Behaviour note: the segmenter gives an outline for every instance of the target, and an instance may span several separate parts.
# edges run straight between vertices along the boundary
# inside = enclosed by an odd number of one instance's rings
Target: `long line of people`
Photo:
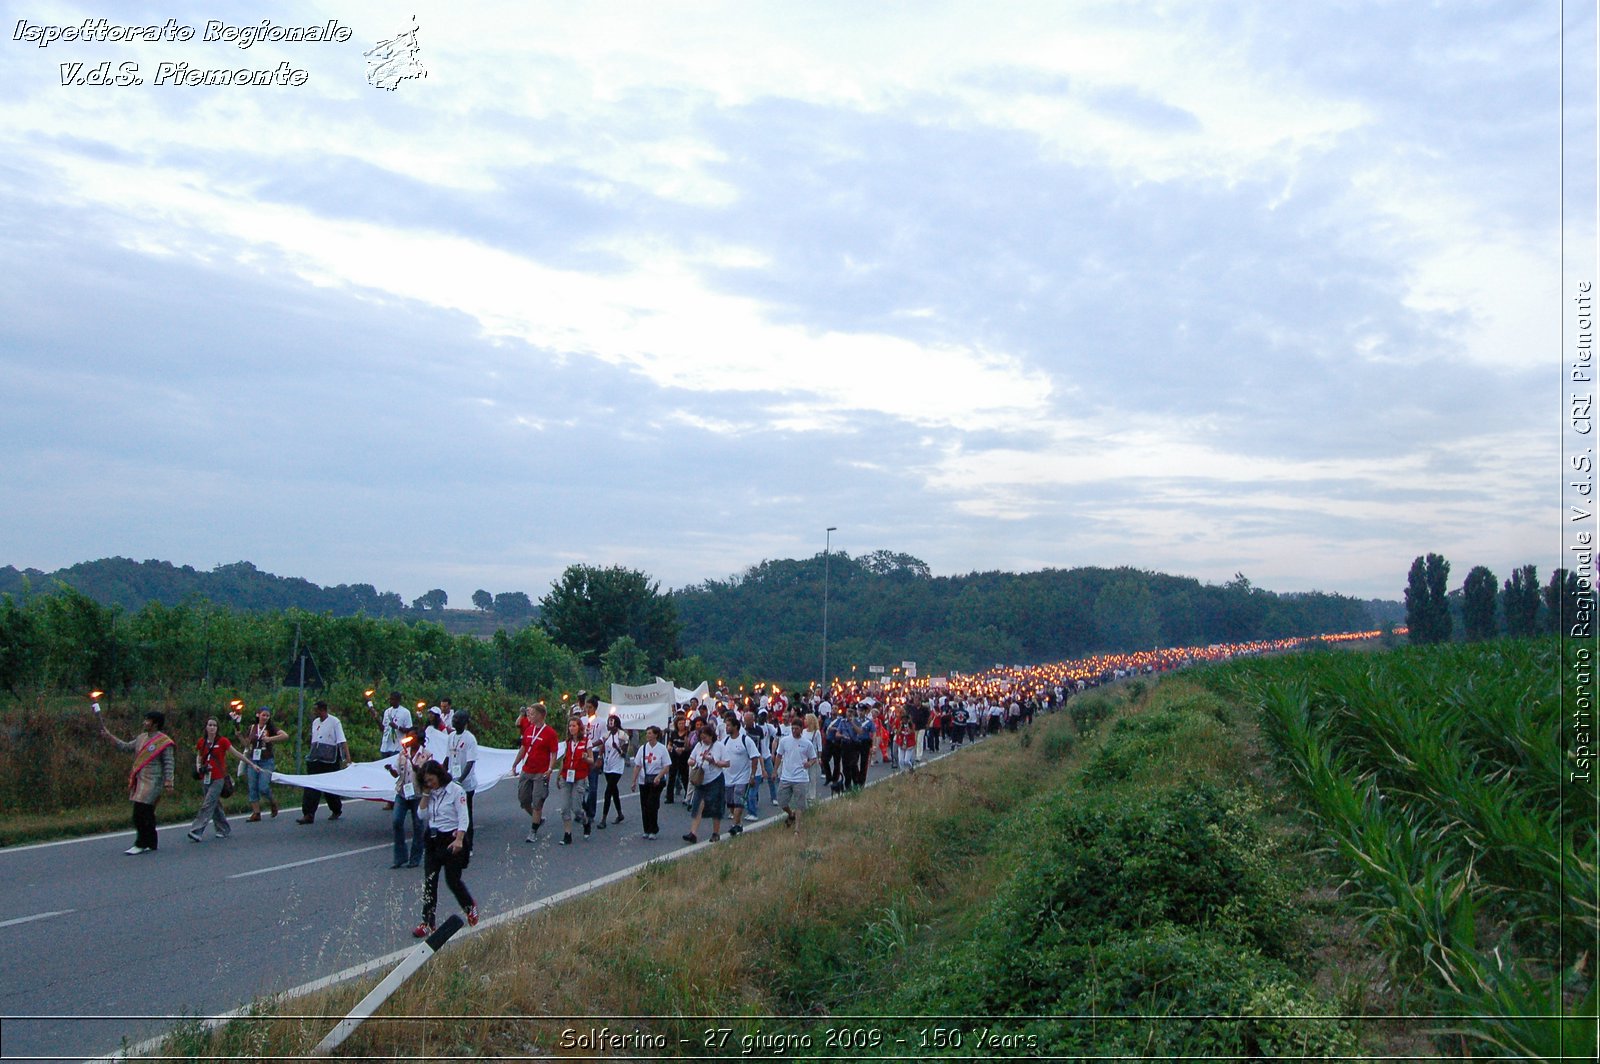
[[[624,822],[621,784],[638,793],[643,840],[660,838],[662,808],[680,802],[690,817],[683,841],[697,844],[708,821],[710,842],[741,834],[746,824],[760,819],[763,792],[795,831],[808,803],[864,787],[873,760],[912,773],[929,755],[1021,727],[1100,683],[1229,658],[1294,649],[1304,640],[1280,640],[1096,656],[1072,661],[929,678],[897,677],[870,683],[839,680],[792,697],[773,684],[732,692],[720,682],[711,696],[675,706],[668,726],[629,733],[615,716],[601,719],[599,697],[584,691],[563,709],[565,736],[550,723],[544,704],[524,705],[518,715],[518,747],[509,775],[517,781],[517,802],[529,819],[528,843],[538,843],[551,796],[562,824],[560,845],[573,845],[575,825],[583,838]],[[413,717],[395,692],[380,715],[368,691],[367,707],[380,726],[380,750],[392,779],[392,869],[424,867],[423,917],[414,934],[432,933],[441,873],[472,925],[478,921],[478,906],[461,878],[472,855],[479,746],[466,711],[455,711],[447,697]],[[206,799],[188,837],[199,842],[207,822],[224,838],[232,831],[220,802],[228,754],[247,766],[253,823],[265,802],[274,818],[279,810],[271,791],[274,749],[289,737],[263,708],[246,734],[230,743],[212,718],[196,747],[196,777],[202,779]],[[129,854],[154,852],[153,807],[163,791],[172,792],[171,745],[156,718],[134,742],[115,741],[136,754],[130,784],[137,838]],[[351,760],[343,726],[320,701],[311,725],[308,773],[333,772]],[[306,786],[299,824],[310,825],[324,798],[335,821],[343,814],[339,797]]]

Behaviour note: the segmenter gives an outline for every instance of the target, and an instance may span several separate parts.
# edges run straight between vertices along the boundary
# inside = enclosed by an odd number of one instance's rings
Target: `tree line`
[[[852,664],[864,680],[867,665],[917,661],[920,672],[973,671],[997,664],[1037,663],[1113,652],[1314,635],[1373,628],[1401,619],[1398,604],[1369,603],[1348,596],[1319,592],[1279,594],[1256,587],[1242,574],[1219,586],[1184,577],[1127,568],[1047,569],[1031,573],[983,572],[935,578],[925,562],[906,554],[878,550],[855,558],[843,552],[795,560],[764,561],[727,580],[709,580],[674,594],[685,649],[729,675],[744,669],[765,677],[815,677],[820,673],[823,585],[828,581],[829,672],[849,678]]]
[[[690,684],[711,677],[800,683],[820,676],[824,569],[830,586],[830,673],[915,659],[926,671],[971,671],[995,664],[1039,662],[1109,652],[1349,631],[1382,623],[1368,602],[1320,592],[1277,594],[1255,587],[1241,574],[1222,586],[1129,568],[991,572],[934,578],[926,563],[909,555],[878,550],[855,558],[844,552],[763,562],[736,576],[668,592],[640,570],[571,565],[536,604],[519,591],[505,613],[537,616],[537,623],[476,636],[453,634],[434,620],[448,603],[443,591],[428,592],[409,611],[363,584],[329,589],[261,572],[243,561],[205,574],[166,563],[108,559],[62,570],[75,580],[0,582],[0,687],[11,693],[104,686],[171,690],[194,682],[250,690],[282,682],[297,631],[327,677],[398,684],[480,683],[531,695],[610,681],[636,684],[664,674]],[[227,605],[204,598],[203,589],[220,580],[231,589]],[[480,612],[497,612],[502,597],[475,595]],[[352,602],[371,606],[345,614]]]
[[[1450,562],[1437,552],[1417,556],[1410,567],[1404,599],[1410,641],[1419,645],[1451,641],[1458,629],[1469,642],[1486,639],[1502,634],[1519,637],[1548,633],[1578,634],[1569,631],[1573,620],[1593,616],[1595,591],[1574,572],[1559,567],[1541,588],[1535,564],[1520,565],[1501,585],[1492,570],[1479,564],[1470,569],[1460,589],[1449,590]]]

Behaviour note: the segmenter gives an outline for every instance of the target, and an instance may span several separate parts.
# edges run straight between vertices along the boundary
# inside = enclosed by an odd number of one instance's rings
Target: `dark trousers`
[[[843,767],[845,759],[843,746],[837,742],[827,742],[825,749],[823,763],[824,773],[830,785],[837,787],[842,784]]]
[[[688,779],[688,757],[686,752],[681,754],[674,753],[670,755],[670,766],[667,778],[665,799],[669,804],[673,801],[680,788],[685,797],[690,793]]]
[[[618,819],[622,819],[621,806],[621,798],[618,786],[622,773],[605,772],[605,782],[604,800],[601,812],[602,822],[614,803]]]
[[[664,784],[640,783],[639,790],[644,834],[659,834],[659,812],[661,805]]]
[[[424,868],[423,922],[431,926],[435,925],[436,908],[439,873],[443,870],[446,883],[462,910],[466,912],[475,902],[462,880],[462,870],[465,857],[465,843],[461,851],[452,854],[449,848],[454,834],[430,831],[426,840]]]
[[[302,805],[302,816],[307,819],[313,819],[321,801],[325,798],[331,815],[336,817],[342,813],[342,798],[337,795],[324,793],[308,787],[303,790]],[[321,762],[306,762],[306,774],[322,774],[336,771],[340,768],[337,763]]]
[[[155,803],[132,802],[132,820],[136,835],[135,845],[152,850],[157,849],[158,838],[156,830]]]

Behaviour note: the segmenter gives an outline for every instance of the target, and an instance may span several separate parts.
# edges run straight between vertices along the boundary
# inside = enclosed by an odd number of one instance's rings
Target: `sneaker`
[[[151,851],[147,848],[141,846],[135,845],[124,851],[125,855],[140,855]]]
[[[758,821],[760,818],[756,812],[752,811],[746,811],[745,820],[750,821]]]
[[[188,840],[194,843],[198,843],[202,842],[202,837],[190,831],[186,836]]]
[[[468,907],[466,915],[466,921],[469,926],[476,926],[479,921],[479,913],[478,908],[475,904]]]
[[[619,824],[624,823],[624,817],[619,811],[616,815],[614,823]]]
[[[528,843],[535,843],[538,837],[536,832],[530,831],[526,836],[524,841]]]
[[[684,834],[682,837],[683,841],[692,844],[698,841],[696,834],[692,832]]]
[[[572,836],[569,831],[562,836],[561,845],[572,845]]]
[[[785,825],[792,828],[796,822],[796,815],[791,811],[787,811]]]
[[[342,816],[342,812],[330,815],[329,820],[332,821],[336,821],[340,820]]]
[[[252,815],[246,818],[246,822],[260,822],[262,819],[259,812],[253,812]]]
[[[734,825],[729,829],[728,834],[731,836],[742,834],[743,828],[741,825]],[[713,841],[717,837],[713,834]]]
[[[313,818],[304,817],[296,819],[296,823],[300,825],[308,825],[314,823]]]
[[[709,839],[709,842],[714,843],[720,841],[720,833],[713,832]]]
[[[426,922],[422,922],[413,929],[413,936],[417,938],[425,938],[433,933],[434,927]]]
[[[607,821],[602,817],[599,821],[597,825],[599,829],[604,830],[607,826]],[[588,833],[586,826],[586,834]]]
[[[585,823],[583,827],[583,838],[588,839],[591,835],[591,824]],[[603,822],[600,826],[604,827]]]

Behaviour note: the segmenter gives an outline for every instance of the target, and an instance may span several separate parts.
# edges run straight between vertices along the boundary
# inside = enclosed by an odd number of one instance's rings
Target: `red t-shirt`
[[[211,750],[208,767],[203,764],[202,773],[208,772],[212,780],[219,779],[226,774],[226,753],[231,747],[230,739],[219,735]],[[196,748],[197,755],[205,757],[207,743],[204,736],[197,741]]]
[[[522,742],[525,753],[521,771],[526,775],[542,775],[548,773],[557,750],[559,741],[555,729],[545,723],[535,731],[531,722],[526,722]]]

